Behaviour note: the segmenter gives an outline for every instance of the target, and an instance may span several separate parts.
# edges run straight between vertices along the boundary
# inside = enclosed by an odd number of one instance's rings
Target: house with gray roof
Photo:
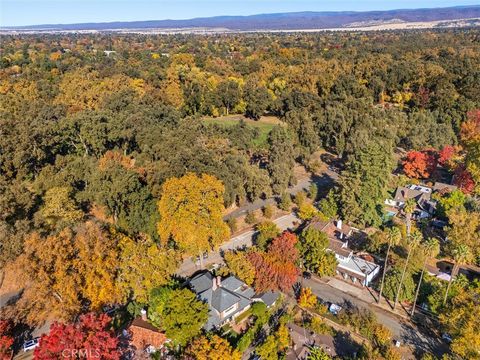
[[[269,307],[273,305],[279,297],[279,293],[271,292],[256,294],[252,288],[234,276],[230,276],[222,280],[222,278],[213,276],[208,270],[191,278],[188,283],[192,290],[197,294],[198,298],[208,304],[209,308],[209,317],[206,325],[204,326],[206,330],[210,330],[214,328],[220,327],[233,320],[238,316],[250,308],[251,304],[256,301],[262,301]]]
[[[442,194],[453,191],[458,188],[456,186],[438,182],[436,182],[432,187],[419,184],[411,184],[406,186],[402,186],[397,188],[393,199],[387,199],[385,202],[386,205],[398,211],[402,209],[407,201],[411,199],[414,199],[416,203],[416,207],[413,216],[417,219],[422,219],[429,218],[435,214],[437,205],[437,201],[432,198],[432,194],[436,192]]]

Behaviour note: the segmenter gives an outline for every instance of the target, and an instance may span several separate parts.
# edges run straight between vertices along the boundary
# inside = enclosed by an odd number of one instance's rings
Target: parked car
[[[39,337],[38,337],[31,340],[26,341],[23,345],[23,351],[26,352],[27,352],[34,349],[39,346]]]
[[[453,340],[449,334],[447,333],[443,333],[442,335],[442,339],[449,343],[451,343]]]
[[[330,314],[331,312],[333,315],[337,315],[342,309],[342,307],[336,304],[332,303],[331,303],[329,307]]]

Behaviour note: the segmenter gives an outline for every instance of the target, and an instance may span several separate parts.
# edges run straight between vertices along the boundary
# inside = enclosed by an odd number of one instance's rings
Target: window
[[[230,314],[234,312],[237,308],[238,304],[237,303],[235,304],[223,311],[223,316],[226,317]]]

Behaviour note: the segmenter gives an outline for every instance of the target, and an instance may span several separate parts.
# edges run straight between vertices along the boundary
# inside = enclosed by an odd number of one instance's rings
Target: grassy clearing
[[[204,118],[203,121],[208,124],[215,124],[226,128],[234,126],[240,122],[240,121],[244,121],[249,127],[255,128],[259,130],[259,135],[251,141],[255,146],[262,147],[266,145],[269,133],[275,126],[283,124],[278,118],[269,116],[270,117],[263,117],[257,121],[252,120],[240,115],[236,115],[232,116],[227,116],[215,118]]]

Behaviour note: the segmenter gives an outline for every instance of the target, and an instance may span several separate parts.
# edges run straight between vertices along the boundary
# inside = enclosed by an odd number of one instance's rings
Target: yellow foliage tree
[[[473,283],[471,287],[461,291],[458,295],[453,298],[439,318],[441,323],[445,326],[448,332],[451,336],[453,340],[451,344],[451,350],[462,359],[477,359],[480,352],[480,318],[478,315],[478,310],[480,307],[480,284],[478,281]]]
[[[116,281],[118,258],[118,250],[116,241],[110,232],[104,229],[92,222],[88,222],[78,228],[74,239],[76,251],[76,257],[73,261],[74,270],[80,275],[80,298],[89,299],[91,310],[100,310],[103,305],[115,303],[121,298],[121,294],[117,286]]]
[[[47,224],[52,225],[60,222],[69,223],[74,223],[83,217],[83,212],[77,208],[74,202],[70,197],[70,190],[66,187],[54,187],[46,191],[44,198],[44,204],[40,209],[40,214]]]
[[[277,339],[278,349],[282,352],[286,350],[290,345],[290,336],[289,331],[285,324],[281,324],[278,329],[276,335]]]
[[[248,285],[252,285],[254,281],[255,277],[255,269],[246,257],[245,253],[239,252],[230,251],[225,253],[224,258],[227,265],[230,271],[237,277]]]
[[[298,301],[299,306],[306,308],[314,308],[317,302],[317,298],[316,297],[312,292],[311,288],[307,287],[305,287],[301,289]]]
[[[229,228],[222,218],[224,210],[223,200],[224,184],[213,176],[205,174],[199,176],[189,173],[182,177],[169,179],[162,185],[162,195],[158,205],[161,219],[158,225],[158,230],[161,240],[165,243],[172,239],[180,250],[189,255],[197,255],[217,247],[229,237],[230,232]]]
[[[310,220],[316,216],[317,216],[319,212],[312,204],[305,202],[299,206],[298,215],[302,220]]]
[[[183,357],[187,359],[204,360],[241,360],[241,354],[236,350],[231,347],[228,341],[214,334],[210,339],[205,336],[196,337],[187,348]]]
[[[125,235],[117,234],[120,238],[119,242],[120,250],[120,257],[118,282],[125,300],[132,297],[139,302],[146,303],[151,289],[167,284],[171,276],[177,268],[180,260],[177,252],[159,247],[151,238],[147,236],[140,238],[136,241]]]

